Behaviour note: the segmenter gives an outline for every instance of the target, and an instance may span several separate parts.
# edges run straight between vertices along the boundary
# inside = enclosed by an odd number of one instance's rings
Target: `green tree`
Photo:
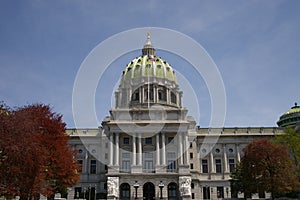
[[[256,140],[250,143],[243,149],[244,155],[241,160],[240,166],[238,166],[232,175],[232,177],[239,185],[238,191],[244,192],[246,198],[250,196],[254,193],[260,193],[265,191],[271,193],[272,199],[278,194],[284,192],[289,192],[299,187],[299,183],[295,174],[286,149],[283,145],[273,143],[267,137],[262,139]]]
[[[296,130],[290,127],[289,127],[284,130],[284,134],[276,135],[276,141],[280,144],[284,145],[287,149],[291,158],[292,162],[296,169],[298,178],[300,181],[300,144],[300,130]]]

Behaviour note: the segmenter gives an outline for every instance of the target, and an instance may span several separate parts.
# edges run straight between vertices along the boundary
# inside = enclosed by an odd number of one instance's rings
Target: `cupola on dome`
[[[294,126],[298,123],[300,123],[300,106],[296,105],[298,104],[296,102],[295,105],[289,110],[282,115],[277,123],[278,126],[281,127]]]
[[[177,83],[175,72],[169,63],[165,60],[155,55],[155,50],[150,40],[150,34],[148,33],[146,44],[144,46],[142,50],[142,55],[134,59],[126,65],[126,67],[124,71],[123,70],[122,79],[123,81],[135,79],[138,80],[144,77],[148,78],[152,78],[165,79]]]

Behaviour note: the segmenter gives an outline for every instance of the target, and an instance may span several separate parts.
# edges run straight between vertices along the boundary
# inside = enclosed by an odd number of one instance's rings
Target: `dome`
[[[127,80],[144,77],[150,77],[163,78],[172,81],[177,82],[175,72],[169,63],[159,57],[158,57],[154,55],[143,55],[141,56],[136,58],[131,61],[126,67],[123,73],[122,78],[126,80]]]
[[[164,79],[177,83],[175,72],[169,63],[161,58],[162,57],[157,57],[155,54],[155,50],[150,40],[150,33],[148,33],[146,44],[144,46],[142,50],[142,55],[134,59],[126,65],[126,67],[122,75],[122,80],[135,80],[133,79],[139,80],[142,78],[153,78]]]
[[[279,127],[294,126],[298,123],[300,123],[300,106],[296,105],[298,104],[296,102],[295,105],[289,110],[282,115],[277,123]]]

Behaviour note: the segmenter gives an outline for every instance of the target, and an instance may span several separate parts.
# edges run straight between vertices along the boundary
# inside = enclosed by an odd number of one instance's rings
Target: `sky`
[[[50,1],[32,0],[1,0],[0,5],[0,99],[11,107],[16,107],[36,103],[50,104],[54,111],[61,114],[69,129],[75,126],[72,113],[72,96],[74,83],[78,72],[83,62],[93,49],[112,36],[127,30],[144,27],[159,27],[174,30],[186,35],[201,45],[213,60],[218,68],[224,84],[226,95],[226,110],[225,127],[249,127],[254,126],[261,127],[276,126],[276,122],[283,113],[290,109],[296,102],[300,103],[299,81],[300,67],[300,1],[290,0],[240,1],[236,0],[218,1],[176,1],[171,0],[159,1],[152,0],[146,1],[126,1],[54,0]],[[193,116],[201,127],[206,127],[210,126],[211,108],[211,101],[209,92],[202,77],[195,75],[185,60],[169,52],[158,49],[157,53],[167,60],[184,80],[188,80],[196,97],[197,105],[192,101],[190,91],[182,86],[184,104],[189,110],[189,114]],[[99,81],[95,95],[96,113],[99,123],[85,128],[95,128],[100,125],[103,118],[109,114],[109,110],[112,106],[113,92],[118,85],[118,81],[126,64],[142,53],[139,51],[132,51],[117,58],[104,73],[105,78]]]

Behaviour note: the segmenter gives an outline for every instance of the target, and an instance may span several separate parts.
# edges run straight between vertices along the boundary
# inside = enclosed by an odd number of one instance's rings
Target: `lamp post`
[[[135,189],[135,199],[137,199],[137,191],[139,187],[139,185],[137,181],[136,180],[133,186]]]
[[[164,187],[164,183],[163,185],[162,181],[160,181],[159,185],[158,185],[160,189],[160,199],[163,199],[162,191]]]

